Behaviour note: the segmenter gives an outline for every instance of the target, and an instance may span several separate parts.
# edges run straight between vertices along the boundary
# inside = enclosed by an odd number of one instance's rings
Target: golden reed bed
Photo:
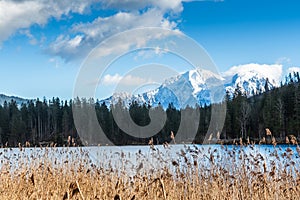
[[[51,156],[51,150],[47,150],[44,156],[39,158],[32,156],[27,159],[23,158],[18,159],[18,166],[14,166],[15,163],[10,163],[9,159],[1,161],[0,188],[0,199],[107,199],[196,199],[261,199],[299,199],[300,193],[299,153],[289,147],[280,152],[274,148],[266,157],[259,154],[245,153],[243,147],[228,149],[222,146],[222,149],[183,149],[176,159],[170,160],[169,166],[159,170],[154,169],[140,170],[143,165],[137,166],[135,176],[128,175],[127,171],[118,169],[97,167],[88,160],[88,156],[71,154],[60,160],[54,160]],[[199,154],[203,155],[203,151],[207,151],[201,159],[196,159]],[[203,158],[206,159],[205,164],[200,163]]]

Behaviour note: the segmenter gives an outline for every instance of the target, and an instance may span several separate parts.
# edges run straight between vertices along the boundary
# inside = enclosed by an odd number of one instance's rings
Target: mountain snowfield
[[[218,86],[223,86],[224,79],[219,75],[206,70],[200,69],[195,69],[186,72],[175,77],[170,78],[164,81],[164,83],[156,89],[141,94],[133,95],[126,93],[116,93],[112,96],[99,102],[104,103],[105,101],[106,105],[115,104],[121,100],[124,105],[127,106],[134,101],[140,104],[143,103],[147,103],[153,106],[160,104],[165,108],[171,103],[177,108],[196,105],[196,103],[202,105],[211,103],[211,99],[210,92]]]
[[[275,64],[273,65],[269,65],[263,64],[265,65],[255,64],[247,64],[245,65],[241,65],[230,68],[227,72],[223,73],[223,77],[225,78],[225,84],[226,90],[232,95],[235,89],[239,87],[242,93],[246,93],[247,96],[252,96],[260,93],[265,91],[266,81],[269,90],[280,85],[282,74],[282,65]]]
[[[271,89],[279,86],[283,76],[288,75],[283,73],[282,65],[278,64],[268,65],[251,63],[232,67],[227,71],[220,74],[216,74],[206,70],[200,69],[194,69],[168,79],[160,86],[156,89],[141,94],[133,95],[126,93],[116,93],[112,96],[104,100],[101,100],[100,103],[106,102],[106,105],[115,104],[120,100],[125,106],[129,106],[132,102],[136,102],[140,104],[147,103],[154,107],[159,104],[166,109],[171,102],[176,108],[185,108],[186,106],[205,105],[215,102],[220,102],[228,91],[231,96],[235,92],[236,88],[239,88],[241,92],[246,94],[249,97],[264,92],[266,88]],[[300,68],[295,67],[287,69],[287,73],[300,72]]]

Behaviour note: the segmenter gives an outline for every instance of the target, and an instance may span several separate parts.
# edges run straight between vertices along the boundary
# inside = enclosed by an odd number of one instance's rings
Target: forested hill
[[[3,105],[5,101],[8,102],[14,101],[19,105],[21,105],[23,103],[27,103],[28,99],[26,99],[14,96],[9,96],[2,94],[0,94],[0,105]]]
[[[140,139],[132,137],[123,132],[116,124],[113,118],[111,110],[104,104],[100,104],[96,101],[83,99],[78,99],[67,101],[62,101],[58,98],[54,98],[50,100],[28,100],[28,102],[18,105],[16,101],[4,102],[0,107],[0,145],[17,146],[19,143],[24,144],[27,140],[32,145],[38,145],[45,142],[53,142],[59,145],[67,145],[69,135],[74,139],[74,143],[81,145],[81,142],[74,125],[72,111],[72,106],[91,106],[95,108],[100,124],[103,129],[110,140],[119,145],[134,144],[148,144],[150,138]],[[299,138],[300,134],[300,96],[299,77],[295,76],[291,76],[287,78],[287,83],[278,88],[273,89],[261,94],[248,98],[237,88],[233,96],[228,94],[223,103],[227,103],[227,109],[225,122],[223,130],[220,134],[220,140],[228,140],[241,137],[245,139],[249,137],[252,140],[258,141],[265,136],[265,128],[269,128],[277,141],[284,141],[285,137],[289,135],[293,135]],[[171,142],[170,133],[172,130],[176,135],[180,122],[181,113],[171,103],[165,111],[159,106],[154,108],[145,104],[140,104],[133,102],[128,109],[124,107],[124,112],[129,112],[134,121],[139,125],[147,125],[150,121],[148,114],[150,109],[158,110],[167,114],[167,121],[163,129],[156,135],[153,138],[154,143]],[[200,108],[199,128],[194,142],[201,143],[206,134],[210,122],[211,112],[211,106],[204,106]],[[188,107],[184,109],[192,110],[197,108]],[[189,132],[188,126],[185,131]],[[186,142],[183,136],[182,141]]]

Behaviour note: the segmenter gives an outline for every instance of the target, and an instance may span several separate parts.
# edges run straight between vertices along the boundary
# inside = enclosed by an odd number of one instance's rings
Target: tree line
[[[300,136],[300,100],[299,73],[294,73],[287,76],[285,84],[281,84],[281,87],[270,90],[266,85],[266,92],[255,95],[249,98],[238,87],[233,94],[227,93],[223,102],[218,104],[189,107],[179,110],[171,104],[164,110],[161,106],[153,107],[147,104],[139,104],[136,102],[132,102],[129,107],[123,105],[121,101],[115,105],[108,106],[92,99],[76,99],[68,101],[62,101],[58,98],[54,98],[50,100],[42,99],[30,100],[26,104],[18,105],[14,101],[6,102],[0,106],[0,145],[16,146],[19,144],[24,144],[27,140],[32,146],[44,143],[53,142],[60,146],[69,144],[70,136],[77,145],[88,145],[79,136],[74,123],[72,108],[74,106],[82,108],[88,107],[95,110],[98,121],[105,134],[113,143],[118,145],[139,144],[147,144],[151,139],[155,145],[172,141],[171,130],[175,135],[180,131],[184,130],[185,134],[180,136],[177,142],[189,142],[202,143],[206,137],[212,133],[208,133],[212,114],[212,106],[220,107],[226,104],[226,115],[224,125],[219,133],[213,133],[215,138],[223,140],[228,140],[236,138],[249,138],[252,140],[258,140],[265,136],[265,128],[269,128],[272,132],[273,136],[282,140],[288,135]],[[121,113],[128,113],[133,121],[140,126],[145,126],[151,123],[149,112],[163,113],[167,116],[166,122],[161,130],[154,136],[147,138],[134,137],[122,130],[115,121],[112,111],[114,106],[120,106]],[[185,125],[180,126],[183,120],[194,123],[198,126],[197,133],[194,138],[189,138],[188,133],[193,132],[193,126]],[[196,118],[200,121],[193,122]],[[197,118],[197,113],[201,115]],[[184,116],[185,112],[189,114]]]

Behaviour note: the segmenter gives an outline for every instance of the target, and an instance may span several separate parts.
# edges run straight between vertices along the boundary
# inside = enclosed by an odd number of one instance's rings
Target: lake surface
[[[300,169],[299,149],[294,145],[279,145],[275,147],[271,145],[237,146],[231,145],[226,146],[216,145],[183,145],[179,144],[166,147],[160,145],[151,147],[149,146],[111,146],[89,147],[61,147],[49,148],[24,148],[21,150],[18,148],[4,148],[0,149],[0,170],[14,170],[18,168],[22,165],[33,166],[45,165],[50,163],[56,166],[66,166],[70,165],[80,167],[97,167],[103,169],[112,169],[119,173],[125,173],[133,175],[137,173],[142,173],[160,170],[168,169],[172,172],[179,166],[180,170],[186,172],[192,164],[202,168],[207,168],[218,165],[225,168],[234,162],[234,166],[238,167],[242,165],[252,165],[255,161],[259,167],[263,167],[264,163],[268,166],[275,164],[278,167],[285,167],[291,163]],[[227,163],[230,159],[231,163]]]

